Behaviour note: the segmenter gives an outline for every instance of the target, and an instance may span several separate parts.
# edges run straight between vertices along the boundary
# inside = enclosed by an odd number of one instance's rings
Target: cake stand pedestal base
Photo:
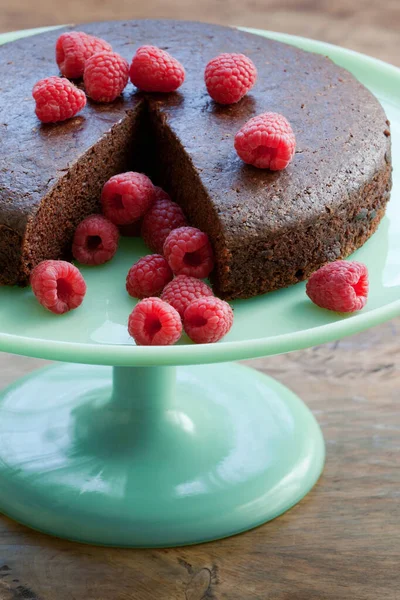
[[[176,546],[208,541],[242,532],[276,517],[298,502],[315,484],[324,465],[324,445],[321,431],[310,411],[294,394],[277,382],[254,370],[234,363],[176,368],[166,367],[128,368],[63,364],[34,372],[0,393],[0,512],[35,529],[60,537],[93,544],[133,547]]]

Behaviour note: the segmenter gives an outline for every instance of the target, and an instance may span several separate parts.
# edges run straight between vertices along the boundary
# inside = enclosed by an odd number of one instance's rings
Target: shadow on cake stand
[[[235,323],[227,338],[216,344],[194,345],[185,337],[174,347],[136,347],[127,334],[126,320],[135,302],[124,292],[124,279],[131,264],[147,251],[140,239],[125,239],[112,262],[97,268],[81,268],[89,289],[80,309],[59,317],[42,310],[29,289],[0,288],[0,350],[63,362],[34,372],[0,392],[0,510],[15,520],[52,535],[93,544],[135,547],[171,546],[203,542],[242,532],[278,516],[302,499],[317,481],[324,464],[324,443],[320,428],[304,403],[288,389],[265,375],[230,361],[289,352],[353,334],[400,314],[400,207],[396,195],[398,185],[395,171],[393,196],[388,212],[377,233],[355,255],[369,267],[371,288],[368,305],[360,314],[344,317],[318,309],[305,298],[304,284],[248,300],[234,302]],[[395,134],[400,128],[399,70],[340,48],[309,41],[309,49],[327,54],[360,76],[385,104]],[[282,35],[282,39],[307,47],[307,41]],[[393,155],[398,157],[397,136],[393,136]]]

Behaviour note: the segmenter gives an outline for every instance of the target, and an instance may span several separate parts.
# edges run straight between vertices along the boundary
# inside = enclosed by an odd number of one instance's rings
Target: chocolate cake
[[[114,50],[130,60],[138,46],[149,43],[167,50],[186,67],[187,78],[178,92],[170,94],[141,94],[130,83],[122,98],[109,105],[91,103],[76,117],[61,124],[43,125],[36,119],[31,91],[36,80],[58,73],[54,58],[55,41],[64,28],[0,46],[0,132],[0,284],[27,284],[31,268],[45,258],[70,258],[71,241],[75,227],[86,215],[99,210],[100,191],[105,181],[114,174],[128,170],[144,170],[182,206],[191,224],[209,233],[217,258],[213,281],[216,293],[225,298],[245,298],[295,283],[326,262],[347,256],[372,235],[384,213],[391,187],[390,127],[379,101],[349,73],[324,57],[230,28],[188,22],[146,21],[92,23],[76,28],[101,37],[111,43]],[[281,112],[289,119],[296,134],[297,146],[294,160],[285,171],[271,172],[243,164],[232,147],[235,133],[249,118],[267,111]],[[218,106],[206,92],[203,76],[206,63],[220,52],[242,52],[252,59],[258,70],[258,81],[250,93],[234,106]]]

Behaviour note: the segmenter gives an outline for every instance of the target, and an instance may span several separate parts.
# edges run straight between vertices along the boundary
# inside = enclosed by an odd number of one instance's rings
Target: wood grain
[[[137,0],[69,0],[65,2],[55,2],[51,0],[0,0],[0,31],[4,31],[46,25],[113,19],[152,18],[171,18],[197,20],[216,23],[238,25],[275,30],[323,40],[368,53],[398,65],[400,61],[398,50],[400,46],[400,2],[396,0],[320,0],[239,0],[150,0],[144,2]]]
[[[290,387],[308,403],[322,427],[327,445],[327,463],[323,476],[314,490],[296,507],[278,519],[249,533],[218,542],[189,548],[165,550],[124,550],[90,547],[53,539],[31,531],[5,518],[0,518],[0,600],[340,600],[400,600],[400,422],[399,399],[400,378],[399,319],[362,334],[334,343],[287,355],[252,361],[251,365],[269,373]],[[284,3],[279,0],[203,0],[146,1],[70,0],[66,2],[19,0],[0,0],[0,31],[48,24],[118,18],[153,17],[186,18],[267,28],[325,40],[374,55],[400,66],[400,3],[396,0],[377,1],[373,0],[290,0]],[[0,388],[43,362],[2,354],[0,358]]]
[[[400,578],[398,566],[400,559],[400,417],[398,406],[399,392],[400,351],[397,339],[400,323],[399,319],[365,333],[334,343],[287,355],[253,361],[249,364],[269,373],[297,392],[313,410],[323,430],[327,446],[327,464],[320,483],[299,505],[278,519],[244,535],[196,547],[166,550],[124,550],[89,547],[53,539],[33,532],[4,518],[0,520],[0,600],[27,598],[39,600],[107,600],[111,599],[162,600],[338,600],[395,600],[399,598]],[[42,362],[2,355],[2,383],[9,382],[22,372],[38,366]]]

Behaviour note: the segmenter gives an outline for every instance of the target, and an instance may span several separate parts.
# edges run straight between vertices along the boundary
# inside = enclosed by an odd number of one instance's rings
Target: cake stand
[[[400,173],[395,169],[393,193],[388,212],[377,233],[354,256],[369,266],[371,290],[367,307],[361,313],[345,317],[317,308],[306,297],[304,283],[253,299],[234,302],[235,324],[226,338],[217,344],[194,345],[185,337],[174,347],[136,347],[127,334],[126,321],[135,302],[124,291],[124,279],[131,264],[147,251],[141,240],[124,240],[116,257],[105,266],[81,269],[89,287],[84,303],[78,310],[60,317],[48,313],[36,302],[30,289],[0,288],[0,350],[64,362],[32,373],[0,392],[0,511],[35,529],[64,538],[103,545],[146,547],[192,544],[232,535],[273,519],[297,503],[316,483],[324,464],[324,439],[312,414],[298,397],[274,380],[251,369],[228,361],[278,354],[327,342],[362,330],[400,314]],[[256,32],[327,55],[356,74],[381,100],[391,120],[394,162],[398,160],[400,133],[400,70],[376,60],[326,44],[269,32]],[[34,31],[2,35],[2,43]]]

